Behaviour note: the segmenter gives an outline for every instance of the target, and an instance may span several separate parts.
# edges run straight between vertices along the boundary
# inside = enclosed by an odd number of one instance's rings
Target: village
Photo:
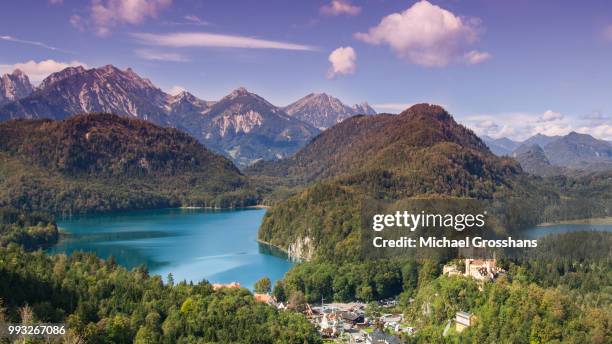
[[[305,304],[302,313],[315,325],[326,342],[335,343],[394,344],[403,343],[402,337],[411,336],[418,332],[416,326],[406,321],[403,314],[397,310],[397,299],[378,300],[375,305],[361,302],[339,303],[325,303],[323,299],[319,304]],[[473,278],[482,283],[493,280],[506,271],[496,266],[496,259],[463,259],[461,268],[456,264],[448,264],[443,266],[442,274],[448,276],[463,276]],[[467,310],[461,310],[456,312],[454,319],[449,320],[444,330],[443,336],[447,335],[453,326],[455,332],[459,333],[474,324],[476,317]],[[284,302],[279,302],[269,293],[254,293],[255,300],[264,303],[281,311],[288,310],[288,304]],[[213,284],[213,288],[241,288],[240,284],[235,282],[228,284]],[[371,311],[370,307],[376,307],[376,312]]]

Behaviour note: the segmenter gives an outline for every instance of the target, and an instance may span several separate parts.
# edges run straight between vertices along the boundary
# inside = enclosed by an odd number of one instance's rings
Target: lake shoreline
[[[291,256],[288,251],[282,247],[278,246],[266,241],[258,239],[255,240],[259,243],[263,244],[281,251],[286,254],[288,260],[292,262],[296,262],[297,263],[302,262],[305,260],[300,258]]]
[[[597,225],[608,225],[612,224],[612,216],[607,217],[597,218],[578,219],[574,220],[569,220],[550,222],[545,222],[537,225],[536,227],[548,227],[558,225],[588,224]]]
[[[118,264],[129,270],[140,265],[147,266],[151,274],[162,276],[172,273],[176,280],[199,281],[203,279],[222,284],[236,281],[249,288],[264,275],[274,281],[282,279],[284,275],[294,264],[282,249],[270,245],[260,244],[257,240],[257,231],[265,213],[265,209],[203,210],[182,210],[178,208],[167,208],[163,210],[153,210],[90,215],[68,219],[59,223],[60,241],[44,252],[48,254],[64,254],[69,255],[75,252],[91,252],[103,259],[114,256]]]
[[[214,207],[192,206],[182,206],[175,208],[162,208],[165,209],[199,209],[220,210],[231,210],[252,209],[266,209],[270,208],[270,206],[261,204],[257,205],[238,207],[232,207],[226,208],[218,207]]]

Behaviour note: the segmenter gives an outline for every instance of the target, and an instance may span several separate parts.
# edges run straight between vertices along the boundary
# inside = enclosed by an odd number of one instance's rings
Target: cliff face
[[[18,69],[16,69],[10,74],[5,74],[0,77],[0,106],[1,106],[7,103],[21,99],[29,95],[33,92],[34,88],[30,82],[28,76]]]
[[[314,244],[311,239],[307,236],[302,238],[298,238],[295,242],[289,244],[287,249],[287,253],[290,259],[299,260],[311,260],[314,256],[315,249]]]

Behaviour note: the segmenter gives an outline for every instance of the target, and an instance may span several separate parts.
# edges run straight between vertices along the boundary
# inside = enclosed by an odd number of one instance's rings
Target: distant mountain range
[[[338,99],[324,93],[312,93],[283,108],[286,113],[307,123],[322,130],[330,127],[346,119],[355,115],[371,115],[377,113],[367,102],[350,107],[344,104]]]
[[[79,113],[106,112],[150,121],[159,125],[179,128],[189,133],[208,147],[230,158],[236,164],[244,167],[262,159],[270,160],[291,156],[319,133],[320,128],[325,128],[356,114],[372,114],[376,112],[367,103],[348,107],[335,98],[324,94],[311,94],[284,108],[276,107],[261,97],[242,88],[237,89],[217,102],[202,100],[187,92],[176,95],[167,94],[147,79],[141,77],[131,69],[122,70],[111,65],[98,68],[70,67],[49,76],[36,88],[32,87],[26,75],[18,70],[2,77],[0,85],[0,120],[19,118],[39,119],[37,118],[63,119]]]
[[[507,155],[516,159],[527,172],[538,175],[554,175],[607,170],[612,170],[612,144],[608,141],[596,139],[590,135],[573,132],[563,136],[549,136],[537,134],[522,142],[513,141],[507,138],[493,139],[484,135],[483,139],[493,153],[500,156]]]
[[[509,155],[517,148],[521,145],[521,142],[518,142],[505,137],[500,138],[498,139],[494,139],[490,137],[485,135],[486,136],[482,136],[482,139],[493,153],[499,156]]]

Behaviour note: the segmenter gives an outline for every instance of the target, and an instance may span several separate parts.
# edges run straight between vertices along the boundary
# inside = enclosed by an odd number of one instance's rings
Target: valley
[[[19,97],[0,108],[5,120],[0,125],[0,204],[3,208],[0,256],[14,263],[2,265],[0,272],[9,277],[0,284],[0,297],[12,294],[0,315],[17,320],[26,300],[40,319],[70,322],[74,335],[106,343],[128,339],[172,342],[193,335],[223,342],[272,343],[279,338],[288,343],[321,343],[323,336],[338,343],[381,335],[412,342],[431,342],[445,333],[456,339],[478,342],[507,338],[526,343],[526,338],[606,342],[606,331],[610,228],[605,225],[569,224],[585,218],[608,216],[612,192],[604,145],[587,135],[573,133],[561,138],[535,137],[531,146],[516,144],[512,154],[493,155],[493,145],[462,125],[440,105],[416,104],[397,114],[376,114],[367,105],[348,107],[327,94],[312,94],[282,109],[241,87],[216,102],[205,101],[185,92],[171,97],[131,71],[108,66],[90,70],[74,67],[52,75],[28,95],[26,85]],[[442,272],[457,259],[415,259],[407,256],[372,258],[363,251],[364,210],[371,200],[399,206],[410,199],[443,202],[479,200],[502,208],[494,228],[511,228],[540,243],[524,257],[500,257],[494,264],[504,273],[485,282]],[[466,310],[481,320],[463,332],[448,329],[454,316]],[[100,95],[76,99],[70,91],[75,82],[81,90],[102,90]],[[188,325],[196,315],[208,330],[202,334]],[[528,313],[531,306],[546,320],[539,321],[512,312]],[[240,321],[235,312],[261,318],[257,323]],[[512,314],[525,330],[518,331],[502,314]],[[581,329],[562,334],[551,329],[576,325]],[[221,316],[210,310],[216,306],[228,307]],[[209,325],[224,320],[232,329]],[[84,297],[92,290],[97,294],[93,302]],[[535,227],[542,222],[558,222],[550,227]],[[12,290],[16,285],[24,291],[14,297]],[[354,312],[364,325],[360,325],[347,312]],[[62,294],[57,286],[72,286]],[[262,324],[275,330],[255,330]],[[267,209],[244,209],[265,204]],[[563,317],[554,310],[565,306]],[[126,286],[139,283],[136,292]],[[130,88],[123,96],[115,91]],[[153,303],[151,294],[164,303]],[[493,336],[487,329],[500,328]],[[497,142],[507,148],[513,143]],[[350,307],[346,312],[333,307]]]

